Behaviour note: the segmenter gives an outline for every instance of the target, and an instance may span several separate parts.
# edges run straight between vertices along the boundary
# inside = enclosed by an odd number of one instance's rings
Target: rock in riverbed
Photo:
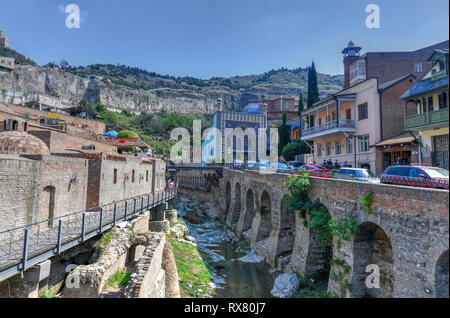
[[[297,275],[293,273],[285,273],[278,276],[275,281],[273,289],[271,290],[271,294],[276,297],[282,298],[286,298],[291,296],[295,293],[296,293],[298,289],[300,284]]]

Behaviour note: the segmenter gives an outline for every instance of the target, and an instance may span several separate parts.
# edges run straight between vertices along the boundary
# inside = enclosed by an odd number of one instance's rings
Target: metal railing
[[[176,195],[177,188],[175,187],[148,194],[139,196],[73,213],[0,232],[0,282],[45,260],[85,241],[113,227],[117,224],[171,199]]]
[[[339,125],[337,121],[331,121],[325,124],[302,130],[302,136],[306,136],[318,133],[337,128],[356,128],[355,120],[341,119],[340,118]]]
[[[412,129],[420,127],[424,127],[428,125],[435,125],[448,123],[449,117],[449,109],[447,108],[442,109],[430,112],[426,112],[421,114],[412,115],[405,118],[405,129]]]

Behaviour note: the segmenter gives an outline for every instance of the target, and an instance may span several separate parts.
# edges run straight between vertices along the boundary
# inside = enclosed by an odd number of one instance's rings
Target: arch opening
[[[53,219],[55,216],[55,194],[56,190],[54,186],[46,186],[43,190],[42,196],[41,211],[41,220],[44,220],[48,219],[48,225],[49,227],[53,227],[54,220]]]
[[[436,264],[435,275],[435,282],[436,298],[449,298],[449,250],[448,250],[441,254]]]
[[[235,188],[234,199],[235,197],[234,205],[231,218],[231,224],[234,226],[236,226],[240,217],[241,209],[241,188],[239,183],[236,183]]]
[[[261,219],[260,222],[257,236],[256,241],[261,241],[268,240],[271,230],[271,199],[267,191],[263,191],[261,196],[260,211],[260,215]]]
[[[245,218],[243,226],[243,232],[247,231],[251,229],[255,212],[255,208],[254,197],[253,191],[249,188],[246,194],[246,207]]]
[[[227,182],[226,186],[225,197],[225,202],[226,204],[225,209],[224,218],[225,220],[229,212],[231,204],[231,186],[230,182]]]
[[[359,226],[360,232],[355,234],[353,251],[354,258],[352,284],[353,288],[352,291],[353,297],[362,298],[389,298],[393,297],[394,281],[394,266],[392,246],[389,238],[383,230],[378,225],[368,222]],[[372,264],[378,266],[379,270],[379,288],[367,288],[366,279],[369,280],[370,271],[366,272],[367,266]]]

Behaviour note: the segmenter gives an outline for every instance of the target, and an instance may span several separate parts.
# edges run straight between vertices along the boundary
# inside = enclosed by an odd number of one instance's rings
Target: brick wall
[[[70,213],[84,210],[86,206],[86,192],[88,177],[88,160],[77,158],[71,158],[55,156],[27,156],[26,157],[42,161],[42,175],[41,179],[40,190],[43,191],[46,187],[50,187],[54,188],[54,217],[60,216]],[[40,220],[44,220],[49,218],[49,207],[43,199],[41,206]]]
[[[0,231],[28,224],[37,221],[40,209],[41,190],[40,187],[42,174],[43,170],[41,162],[10,156],[0,156]]]
[[[33,135],[39,138],[45,142],[51,152],[54,152],[62,150],[69,149],[81,150],[83,146],[90,145],[94,145],[96,151],[117,151],[117,147],[106,143],[98,142],[94,140],[90,139],[86,139],[80,136],[74,135],[67,133],[48,130],[44,128],[40,128],[32,126],[29,129],[28,133]]]
[[[396,135],[404,133],[404,101],[399,99],[400,97],[412,84],[410,80],[414,81],[414,76],[409,76],[401,82],[390,88],[381,93],[381,99],[382,128],[381,135],[382,133],[381,139],[387,139]],[[411,104],[410,106],[415,107]]]
[[[159,159],[145,160],[115,156],[126,159],[125,161],[115,160],[112,157],[109,161],[105,153],[102,159],[91,159],[89,162],[89,170],[88,193],[87,206],[91,207],[105,204],[164,189],[165,187],[165,162]],[[115,170],[117,171],[116,183],[114,183],[114,178]],[[133,170],[134,172],[134,183],[133,180]]]
[[[92,120],[74,117],[66,115],[61,115],[61,119],[70,124],[73,125],[89,130],[96,134],[104,134],[106,127],[104,123]],[[35,109],[19,106],[11,105],[7,107],[10,110],[8,111],[16,114],[29,113],[35,116],[47,117],[47,111],[42,111]]]

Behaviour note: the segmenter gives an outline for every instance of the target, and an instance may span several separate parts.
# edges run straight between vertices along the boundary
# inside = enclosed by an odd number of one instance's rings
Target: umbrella
[[[108,132],[103,134],[103,136],[107,137],[111,137],[116,138],[118,136],[118,132],[114,130],[112,130]]]

